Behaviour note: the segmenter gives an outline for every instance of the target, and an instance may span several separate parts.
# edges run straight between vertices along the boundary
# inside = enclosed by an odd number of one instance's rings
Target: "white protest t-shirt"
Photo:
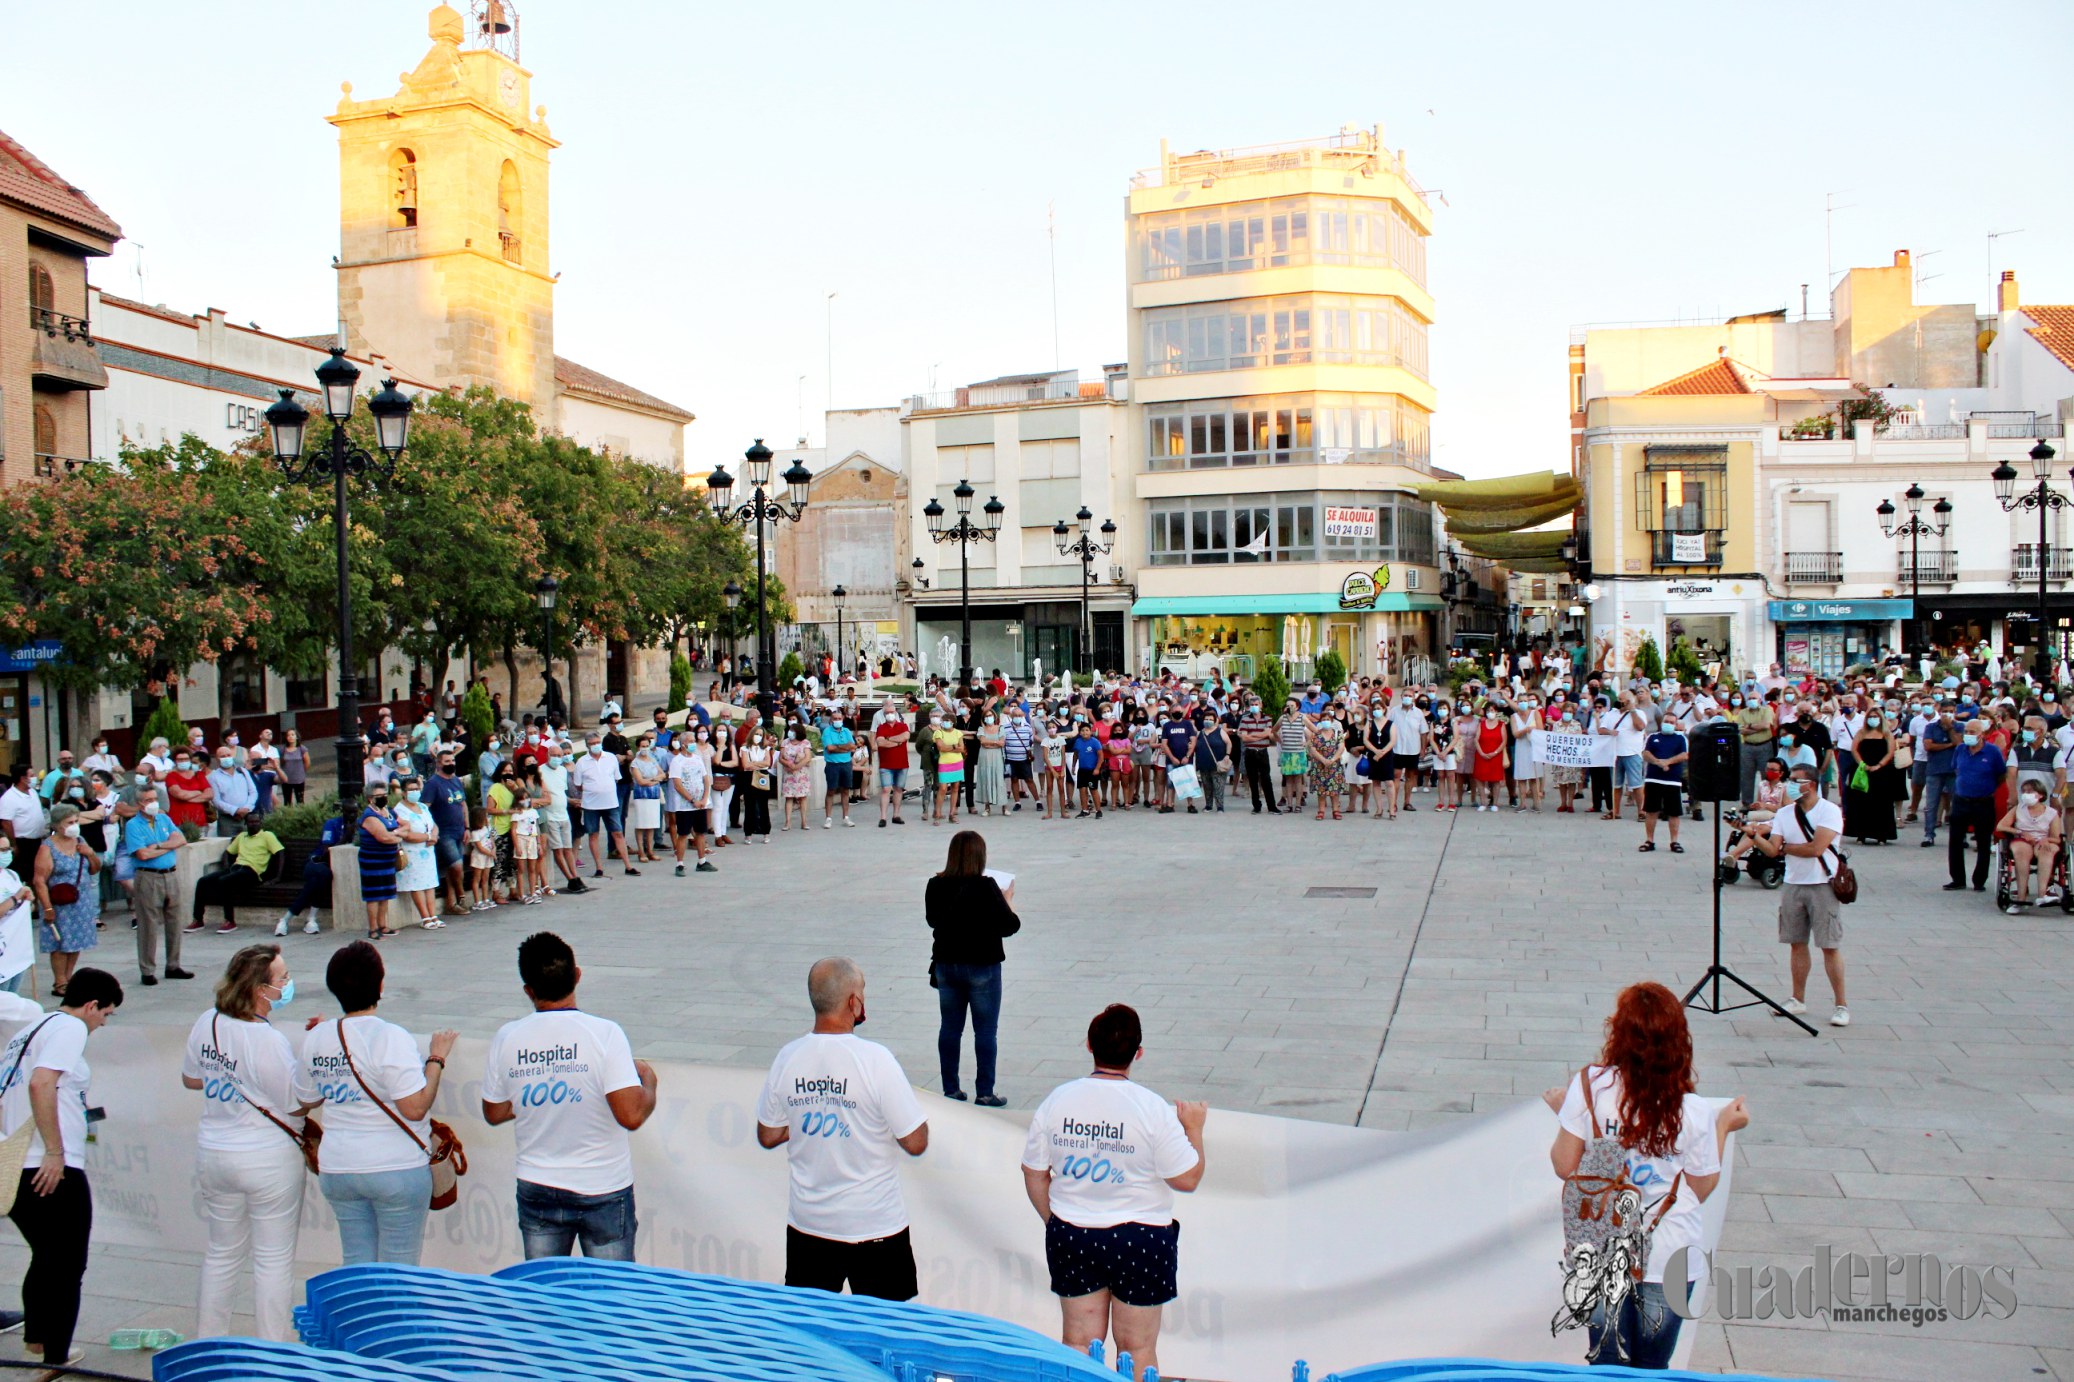
[[[1643,1224],[1654,1224],[1644,1281],[1661,1284],[1667,1259],[1679,1248],[1698,1248],[1702,1236],[1702,1203],[1698,1192],[1690,1183],[1692,1177],[1712,1175],[1721,1171],[1715,1128],[1715,1104],[1693,1093],[1683,1095],[1680,1129],[1669,1157],[1648,1157],[1638,1148],[1626,1148],[1629,1178],[1642,1193]],[[1609,1067],[1592,1068],[1592,1111],[1598,1115],[1599,1128],[1594,1129],[1586,1108],[1581,1080],[1574,1075],[1569,1082],[1559,1118],[1561,1127],[1588,1142],[1599,1136],[1618,1137],[1621,1090],[1620,1073]],[[1659,1223],[1656,1215],[1676,1176],[1682,1172],[1686,1179],[1678,1185],[1677,1198]],[[1688,1280],[1701,1280],[1706,1266],[1701,1252],[1688,1253]]]
[[[1200,1155],[1188,1141],[1174,1107],[1156,1093],[1129,1080],[1089,1077],[1065,1083],[1048,1095],[1034,1115],[1021,1162],[1026,1168],[1051,1170],[1050,1203],[1053,1214],[1066,1223],[1085,1228],[1104,1228],[1127,1222],[1162,1226],[1173,1222],[1173,1190],[1165,1181],[1194,1169]]]
[[[34,1118],[28,1086],[37,1069],[59,1071],[56,1100],[64,1166],[85,1169],[87,1095],[92,1073],[84,1054],[90,1032],[84,1021],[62,1010],[25,1027],[11,1039],[0,1056],[0,1141]],[[22,1169],[41,1169],[46,1151],[39,1129],[31,1133]]]
[[[1646,730],[1638,726],[1638,722],[1646,722],[1646,714],[1640,713],[1639,708],[1626,711],[1614,710],[1614,718],[1611,722],[1615,728],[1614,738],[1616,755],[1622,757],[1636,757],[1641,754],[1646,740]]]
[[[673,811],[703,809],[710,786],[710,770],[702,753],[695,749],[675,755],[671,760],[668,777],[672,794],[671,807]]]
[[[617,1023],[574,1009],[538,1011],[500,1027],[490,1045],[481,1097],[487,1103],[511,1102],[515,1116],[517,1179],[585,1195],[605,1195],[631,1186],[634,1178],[628,1132],[617,1123],[605,1095],[640,1084],[627,1038]]]
[[[764,1126],[789,1128],[790,1193],[787,1224],[807,1235],[855,1243],[890,1236],[909,1226],[896,1168],[902,1153],[897,1144],[926,1121],[909,1081],[893,1055],[884,1047],[851,1034],[808,1033],[785,1046],[775,1060],[758,1103],[757,1121]]]
[[[1838,861],[1837,852],[1832,848],[1819,857],[1785,856],[1785,882],[1789,884],[1822,884],[1833,875]],[[1775,814],[1770,830],[1787,845],[1809,843],[1810,836],[1801,830],[1795,808],[1796,797]],[[1825,828],[1832,830],[1840,841],[1844,826],[1842,809],[1834,802],[1819,800],[1814,807],[1804,808],[1811,828],[1817,832]]]
[[[403,1131],[362,1089],[361,1081],[401,1118],[396,1102],[425,1088],[423,1059],[412,1036],[402,1028],[370,1014],[323,1022],[306,1034],[298,1073],[297,1102],[306,1103],[323,1098],[320,1170],[327,1173],[364,1173],[414,1169],[428,1164],[428,1152]],[[428,1121],[408,1121],[417,1138],[429,1145]],[[342,1054],[339,1037],[341,1022],[345,1024],[345,1041],[351,1052],[352,1068]]]
[[[213,1009],[200,1015],[190,1030],[180,1071],[184,1077],[202,1080],[204,1105],[199,1127],[198,1145],[205,1149],[239,1152],[273,1153],[292,1145],[287,1134],[251,1105],[256,1101],[290,1127],[301,1130],[304,1120],[290,1112],[303,1101],[294,1096],[298,1062],[288,1038],[264,1020],[242,1020],[223,1016]]]

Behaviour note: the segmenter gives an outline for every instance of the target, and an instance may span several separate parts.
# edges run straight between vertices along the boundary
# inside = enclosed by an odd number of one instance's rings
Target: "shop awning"
[[[1335,591],[1286,594],[1139,598],[1131,607],[1133,617],[1176,616],[1214,617],[1223,615],[1392,612],[1437,611],[1445,608],[1441,599],[1431,595],[1390,592],[1378,593],[1372,606],[1365,605],[1357,609],[1343,609]]]

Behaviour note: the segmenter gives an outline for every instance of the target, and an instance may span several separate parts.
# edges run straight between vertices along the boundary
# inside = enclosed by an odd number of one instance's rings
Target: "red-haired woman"
[[[1694,1093],[1692,1044],[1681,1002],[1663,985],[1645,981],[1622,990],[1607,1024],[1600,1060],[1545,1096],[1562,1123],[1550,1151],[1555,1174],[1566,1179],[1576,1172],[1590,1139],[1613,1137],[1626,1149],[1628,1178],[1642,1193],[1642,1223],[1654,1225],[1643,1282],[1621,1300],[1612,1326],[1614,1346],[1601,1348],[1608,1326],[1603,1308],[1595,1309],[1588,1326],[1592,1361],[1654,1369],[1668,1368],[1682,1319],[1667,1308],[1662,1277],[1669,1257],[1680,1248],[1700,1245],[1701,1205],[1718,1184],[1724,1139],[1750,1121],[1741,1097],[1713,1112],[1713,1104]],[[1704,1268],[1699,1252],[1687,1254],[1688,1279],[1699,1280]],[[1676,1198],[1667,1208],[1662,1201],[1673,1192]]]

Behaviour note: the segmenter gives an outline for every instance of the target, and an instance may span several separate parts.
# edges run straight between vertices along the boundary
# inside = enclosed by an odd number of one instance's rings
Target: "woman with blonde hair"
[[[182,1064],[182,1086],[205,1095],[198,1135],[197,1186],[208,1228],[207,1250],[200,1274],[198,1335],[205,1337],[228,1335],[240,1278],[251,1271],[259,1336],[289,1343],[296,1338],[291,1319],[295,1254],[306,1172],[304,1150],[306,1105],[295,1094],[297,1062],[288,1038],[270,1024],[269,1017],[294,999],[294,982],[278,944],[245,946],[233,955],[215,989],[215,1005],[192,1024]]]

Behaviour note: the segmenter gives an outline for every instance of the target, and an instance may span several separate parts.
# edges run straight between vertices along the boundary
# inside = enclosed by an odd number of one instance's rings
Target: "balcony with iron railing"
[[[2018,544],[2012,550],[2011,563],[2012,585],[2035,584],[2040,578],[2039,547],[2035,544]],[[2074,549],[2063,547],[2048,547],[2046,553],[2044,577],[2048,582],[2062,583],[2074,578]]]
[[[1958,566],[1956,550],[1924,550],[1914,553],[1915,565],[1912,572],[1910,550],[1903,550],[1898,553],[1897,566],[1898,580],[1904,586],[1915,584],[1937,584],[1950,585],[1957,581]]]
[[[31,375],[36,388],[57,392],[108,387],[107,373],[95,347],[88,320],[38,305],[31,307],[32,340]]]
[[[1685,532],[1668,530],[1651,530],[1651,565],[1658,567],[1717,567],[1723,564],[1722,531]]]
[[[1785,555],[1785,579],[1788,584],[1835,584],[1840,582],[1842,554],[1838,552],[1820,552],[1788,551]]]

